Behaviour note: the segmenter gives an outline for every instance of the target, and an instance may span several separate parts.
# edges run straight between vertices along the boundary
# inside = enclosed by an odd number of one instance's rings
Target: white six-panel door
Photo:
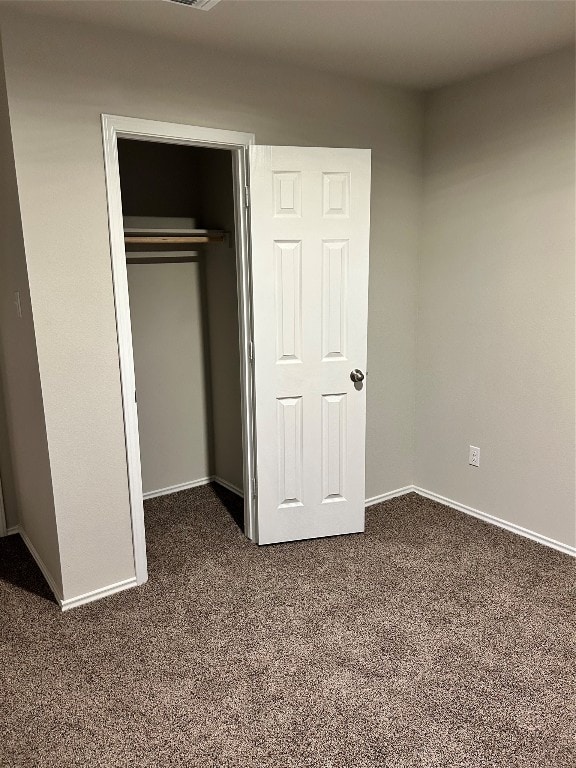
[[[256,507],[257,539],[260,544],[364,531],[366,382],[352,382],[352,371],[365,372],[366,360],[370,190],[370,150],[255,146],[250,147],[251,220],[256,430],[257,503]]]

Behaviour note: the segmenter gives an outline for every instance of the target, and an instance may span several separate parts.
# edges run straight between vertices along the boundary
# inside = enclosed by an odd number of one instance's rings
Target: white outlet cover
[[[469,448],[469,464],[475,467],[479,467],[480,463],[480,448],[470,445]]]

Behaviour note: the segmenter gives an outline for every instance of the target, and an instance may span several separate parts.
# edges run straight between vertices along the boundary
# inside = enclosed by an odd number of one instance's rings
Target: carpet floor
[[[212,486],[146,501],[150,581],[143,587],[61,614],[18,536],[0,540],[0,766],[7,767],[206,768],[424,768],[567,767],[576,765],[574,730],[573,560],[563,555],[412,494],[369,508],[365,534],[258,548],[245,539],[232,518],[231,499]]]

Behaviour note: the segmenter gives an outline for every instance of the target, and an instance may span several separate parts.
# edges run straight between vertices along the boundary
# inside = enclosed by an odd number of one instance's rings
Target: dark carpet
[[[62,614],[51,599],[38,571],[17,537],[0,540],[0,680],[0,765],[51,768],[102,766],[113,767],[318,768],[551,766],[558,768],[576,765],[574,729],[573,561],[568,557],[411,494],[369,509],[366,534],[257,548],[245,539],[227,510],[228,502],[215,488],[206,487],[146,502],[150,579],[147,585]]]

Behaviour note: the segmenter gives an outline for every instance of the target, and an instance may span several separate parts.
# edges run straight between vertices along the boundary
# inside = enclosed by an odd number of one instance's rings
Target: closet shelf
[[[225,241],[227,233],[219,230],[194,230],[178,232],[162,233],[157,230],[153,232],[133,232],[125,231],[124,241],[126,245],[177,245],[198,244],[221,243]]]

